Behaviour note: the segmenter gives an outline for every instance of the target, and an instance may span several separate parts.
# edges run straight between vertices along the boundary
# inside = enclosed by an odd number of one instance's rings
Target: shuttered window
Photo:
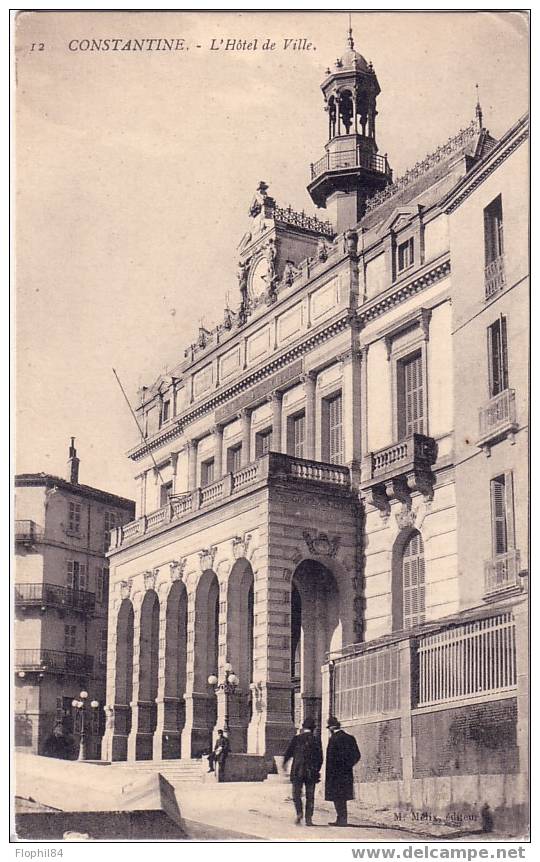
[[[493,552],[494,556],[506,553],[515,546],[513,491],[513,477],[511,471],[498,476],[491,480],[491,497],[492,531]]]
[[[116,512],[105,512],[104,517],[104,550],[105,552],[109,549],[110,545],[110,531],[116,527]]]
[[[503,255],[504,251],[503,227],[502,198],[500,194],[489,206],[484,209],[484,228],[485,250],[485,264],[488,265]]]
[[[403,628],[409,628],[425,620],[425,573],[424,550],[423,542],[420,534],[416,532],[409,540],[405,546],[402,559],[403,610]]]
[[[213,458],[206,461],[201,464],[201,487],[206,487],[214,482],[214,460]]]
[[[68,587],[74,590],[87,590],[87,566],[85,563],[81,563],[77,561],[67,561],[67,583]]]
[[[66,651],[71,651],[75,649],[76,643],[76,625],[64,625],[64,645]]]
[[[229,448],[227,452],[227,472],[235,472],[241,469],[241,462],[242,448],[241,444],[236,446]]]
[[[267,454],[271,451],[272,437],[272,429],[270,428],[256,434],[256,457],[260,457]]]
[[[301,458],[305,458],[305,415],[304,412],[288,417],[287,424],[287,448],[288,454]]]
[[[328,450],[329,458],[329,462],[335,464],[341,464],[343,460],[343,436],[342,413],[342,398],[340,394],[328,400],[328,435],[329,445]]]
[[[502,315],[487,329],[489,381],[490,397],[494,397],[508,388],[508,366],[507,333],[506,318]]]
[[[81,505],[77,503],[73,502],[69,502],[69,511],[68,528],[70,532],[79,533],[80,529],[81,513]]]
[[[423,433],[424,425],[424,372],[421,352],[418,352],[401,361],[398,366],[398,437],[402,439],[414,433]]]

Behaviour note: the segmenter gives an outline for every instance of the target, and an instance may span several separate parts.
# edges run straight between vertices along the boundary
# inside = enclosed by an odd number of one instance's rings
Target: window
[[[214,482],[214,458],[202,462],[201,467],[201,487],[206,487]]]
[[[494,397],[508,388],[508,367],[506,318],[502,316],[487,329],[488,343],[488,355],[489,383],[490,397]]]
[[[305,413],[303,412],[288,418],[288,435],[287,448],[289,453],[295,457],[304,458],[305,436]]]
[[[498,476],[491,480],[491,508],[493,556],[504,554],[515,547],[513,493],[513,476],[511,471]]]
[[[107,659],[107,648],[108,642],[106,629],[102,629],[100,633],[99,650],[98,659],[100,666],[105,666]]]
[[[416,532],[411,537],[406,544],[403,551],[402,566],[403,612],[403,627],[408,628],[425,621],[425,576],[424,547],[420,533]]]
[[[109,567],[98,568],[96,575],[96,601],[99,603],[107,602],[109,578]]]
[[[170,416],[170,399],[162,401],[160,424],[164,424],[169,420]]]
[[[322,450],[323,460],[336,464],[341,464],[343,460],[343,439],[342,416],[342,399],[341,392],[330,398],[323,399],[322,406]]]
[[[503,233],[502,198],[500,194],[489,206],[484,209],[484,229],[485,251],[485,264],[488,265],[502,256],[504,251]]]
[[[169,496],[172,494],[173,486],[173,481],[168,481],[170,482],[163,483],[160,488],[160,507],[165,506],[169,500]]]
[[[423,363],[421,351],[417,351],[399,362],[397,370],[398,403],[397,407],[398,417],[398,438],[402,439],[414,433],[423,433],[424,423],[424,382]]]
[[[67,584],[70,589],[77,591],[87,589],[87,565],[78,561],[67,561]]]
[[[115,528],[116,524],[116,513],[112,512],[105,512],[104,517],[104,551],[108,550],[110,546],[110,531]]]
[[[256,444],[256,457],[258,458],[270,452],[272,443],[272,429],[268,428],[256,434],[255,442]]]
[[[398,273],[413,265],[414,261],[414,242],[412,237],[398,246]]]
[[[78,533],[80,532],[81,506],[79,503],[69,502],[68,527],[69,532]]]
[[[227,451],[227,472],[235,472],[241,468],[242,446],[241,444],[231,447]]]
[[[66,651],[71,651],[75,649],[76,643],[76,625],[64,625],[64,647]]]

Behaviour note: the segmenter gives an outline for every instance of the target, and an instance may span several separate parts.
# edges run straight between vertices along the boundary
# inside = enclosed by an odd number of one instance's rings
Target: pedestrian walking
[[[228,738],[224,735],[224,731],[220,729],[217,733],[217,739],[213,751],[208,755],[209,768],[208,772],[215,772],[217,781],[220,782],[224,780],[225,765],[230,749],[230,744]]]
[[[283,763],[284,767],[292,759],[290,774],[290,780],[292,784],[292,792],[296,813],[295,824],[300,825],[303,815],[302,791],[305,786],[305,826],[312,826],[314,803],[315,786],[320,780],[320,772],[323,760],[323,754],[320,739],[314,734],[315,726],[315,721],[308,717],[303,722],[301,732],[293,737],[286,751]]]
[[[53,729],[52,733],[48,737],[45,742],[44,751],[44,756],[69,760],[74,756],[74,746],[72,737],[66,732],[61,722],[58,722]]]
[[[336,820],[328,825],[347,826],[347,801],[354,799],[353,767],[360,759],[361,755],[355,738],[341,729],[340,721],[332,715],[328,720],[327,726],[331,735],[328,743],[326,757],[325,800],[333,801],[336,811]]]

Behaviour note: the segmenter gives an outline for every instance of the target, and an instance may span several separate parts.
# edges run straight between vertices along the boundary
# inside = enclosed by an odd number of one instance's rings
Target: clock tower
[[[328,209],[329,218],[338,234],[355,226],[365,213],[365,203],[368,198],[392,182],[392,173],[386,156],[379,155],[376,141],[375,122],[377,114],[376,100],[381,90],[372,64],[354,49],[352,28],[348,30],[347,51],[337,59],[332,70],[326,69],[326,77],[321,86],[328,118],[328,140],[323,157],[311,165],[311,181],[307,189],[316,206]]]

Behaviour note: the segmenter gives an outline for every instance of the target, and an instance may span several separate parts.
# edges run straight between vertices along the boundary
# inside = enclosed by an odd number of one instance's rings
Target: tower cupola
[[[376,100],[381,90],[373,66],[355,49],[351,26],[348,32],[347,47],[342,56],[336,60],[333,69],[326,69],[326,77],[321,86],[328,119],[328,139],[323,157],[311,165],[311,181],[307,190],[316,205],[328,209],[330,219],[338,233],[351,228],[361,219],[365,211],[366,199],[392,181],[392,174],[386,156],[379,156],[376,140],[375,124],[377,115]]]

